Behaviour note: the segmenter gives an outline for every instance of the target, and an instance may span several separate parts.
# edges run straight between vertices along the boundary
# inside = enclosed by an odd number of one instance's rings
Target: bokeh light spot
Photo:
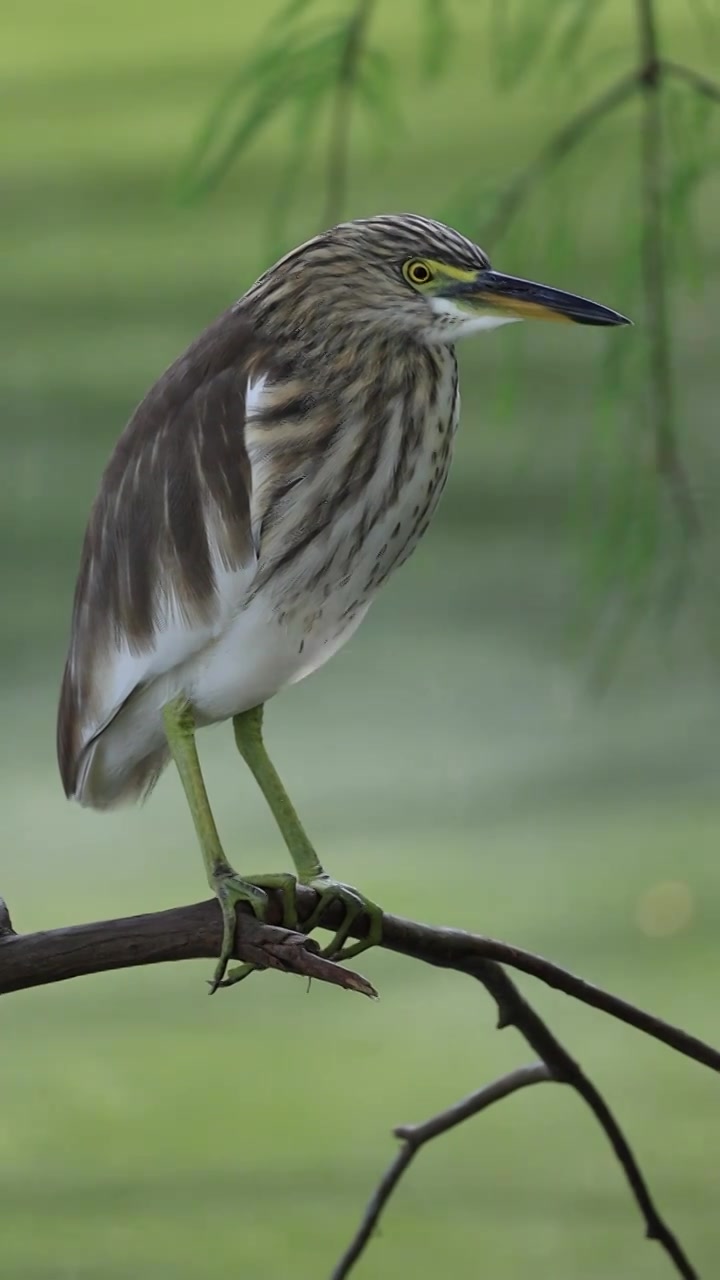
[[[667,937],[687,928],[693,918],[695,907],[692,891],[685,882],[669,881],[656,884],[647,889],[638,900],[635,912],[635,919],[641,931],[650,937]]]

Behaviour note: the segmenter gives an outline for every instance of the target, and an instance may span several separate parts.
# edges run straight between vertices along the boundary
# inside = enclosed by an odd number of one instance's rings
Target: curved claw
[[[236,907],[239,902],[247,902],[258,919],[263,920],[267,914],[268,896],[263,887],[244,879],[234,873],[219,875],[214,881],[214,887],[223,917],[223,934],[220,954],[210,986],[211,995],[223,984],[228,964],[234,949],[237,920]]]
[[[295,891],[297,882],[295,876],[289,873],[276,873],[256,876],[241,882],[262,895],[262,910],[258,910],[252,901],[253,910],[259,919],[264,920],[267,914],[268,898],[267,890],[276,890],[281,893],[283,904],[283,927],[295,931],[298,927],[297,907]],[[211,994],[220,987],[225,988],[241,981],[255,971],[262,971],[262,967],[251,963],[242,964],[227,971],[228,957],[226,957],[221,972],[219,967],[223,961],[225,946],[225,933],[223,939],[223,950],[211,985]],[[231,951],[234,940],[234,922],[231,943]],[[232,908],[234,921],[235,903]]]
[[[343,921],[330,942],[320,954],[337,962],[349,959],[380,943],[382,936],[383,911],[377,904],[354,888],[335,880],[324,872],[302,882],[318,894],[319,901],[314,911],[304,925],[304,931],[309,933],[319,924],[327,907],[335,902],[341,902],[346,907]],[[363,914],[368,918],[368,931],[366,937],[355,942],[348,947],[344,945],[357,918]]]
[[[223,915],[223,938],[221,952],[210,986],[210,995],[218,989],[234,985],[262,968],[249,962],[227,970],[234,949],[236,925],[236,907],[239,902],[248,902],[259,920],[266,920],[268,905],[268,890],[279,890],[283,901],[283,927],[293,930],[299,928],[295,890],[297,882],[293,875],[286,873],[257,876],[247,880],[233,873],[217,878],[214,885]],[[383,912],[378,905],[354,888],[335,880],[324,872],[302,882],[318,894],[319,901],[310,918],[302,924],[302,931],[309,934],[320,923],[327,907],[338,901],[344,905],[345,913],[341,924],[328,945],[320,953],[325,957],[338,962],[352,958],[381,941]],[[345,947],[354,923],[362,913],[367,915],[369,925],[366,937]]]

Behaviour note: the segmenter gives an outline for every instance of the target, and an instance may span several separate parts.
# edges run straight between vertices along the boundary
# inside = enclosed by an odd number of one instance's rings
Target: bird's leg
[[[258,706],[236,716],[233,721],[236,744],[240,753],[256,779],[282,834],[296,868],[299,882],[315,890],[319,897],[318,906],[304,926],[308,933],[318,924],[325,908],[333,901],[341,901],[345,908],[345,918],[324,953],[336,960],[347,959],[380,942],[382,931],[382,909],[353,888],[331,878],[324,870],[275,769],[266,751],[262,734],[263,706]],[[356,919],[363,912],[367,914],[369,926],[366,938],[347,947],[343,946]]]
[[[179,773],[198,836],[209,884],[219,900],[223,918],[223,934],[221,952],[211,984],[211,991],[215,991],[221,983],[233,952],[236,927],[236,906],[239,901],[248,902],[257,916],[262,919],[266,914],[268,903],[267,893],[260,883],[254,883],[239,876],[225,856],[210,806],[200,766],[195,740],[195,725],[192,711],[183,700],[175,700],[165,707],[163,713],[164,727],[169,747]],[[293,878],[287,877],[272,877],[272,887],[281,888],[285,901],[286,913],[291,919],[295,910]]]

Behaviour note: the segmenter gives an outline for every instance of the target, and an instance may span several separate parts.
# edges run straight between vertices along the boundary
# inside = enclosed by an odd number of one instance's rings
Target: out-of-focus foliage
[[[496,83],[500,89],[514,88],[537,70],[545,60],[554,72],[562,71],[569,60],[574,60],[585,51],[586,42],[591,35],[593,26],[601,16],[604,0],[536,0],[531,5],[522,0],[489,0],[489,19]]]

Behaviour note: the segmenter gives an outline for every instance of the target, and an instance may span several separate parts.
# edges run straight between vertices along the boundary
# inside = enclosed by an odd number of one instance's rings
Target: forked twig
[[[393,1132],[403,1143],[372,1195],[355,1237],[331,1274],[331,1280],[345,1280],[372,1237],[382,1212],[405,1171],[423,1145],[476,1115],[494,1103],[529,1085],[552,1080],[552,1076],[545,1063],[537,1063],[515,1069],[421,1124],[397,1126]]]
[[[357,1233],[332,1275],[331,1280],[344,1280],[368,1244],[382,1210],[420,1145],[526,1085],[550,1080],[570,1085],[587,1104],[603,1130],[622,1169],[644,1221],[647,1238],[657,1241],[666,1252],[683,1280],[698,1280],[698,1275],[674,1234],[658,1211],[636,1158],[615,1117],[599,1091],[537,1013],[528,1003],[501,966],[492,961],[478,960],[462,969],[483,984],[497,1004],[500,1028],[513,1025],[541,1059],[541,1063],[512,1072],[426,1123],[412,1128],[401,1127],[394,1132],[407,1140],[373,1194]]]

